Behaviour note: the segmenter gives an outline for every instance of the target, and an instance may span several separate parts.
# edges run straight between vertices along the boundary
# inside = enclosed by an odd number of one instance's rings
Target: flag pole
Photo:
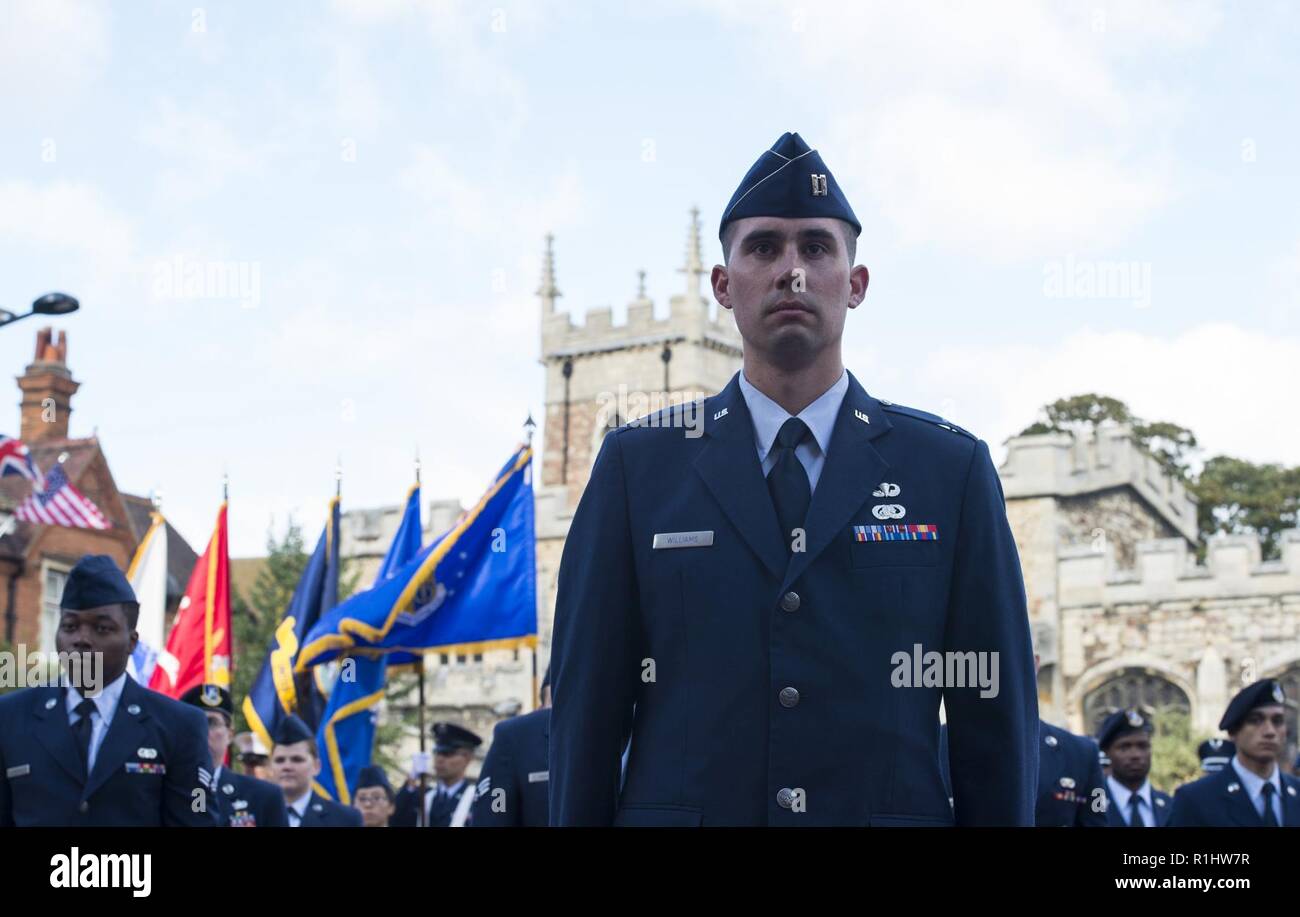
[[[539,663],[539,647],[535,641],[532,651],[532,696],[532,700],[537,706],[533,709],[539,709],[541,705],[539,694],[539,677],[538,673]],[[531,449],[534,432],[537,425],[529,413],[523,425],[525,436],[525,445]]]
[[[424,654],[418,656],[416,665],[418,678],[418,712],[417,716],[420,756],[422,762],[427,752],[427,733],[425,721],[426,687],[425,677]],[[425,807],[425,798],[427,791],[427,776],[422,767],[419,776],[419,791],[417,803],[418,814],[417,827],[427,827],[427,815]],[[415,457],[414,469],[416,486],[420,485],[421,466],[417,447]]]

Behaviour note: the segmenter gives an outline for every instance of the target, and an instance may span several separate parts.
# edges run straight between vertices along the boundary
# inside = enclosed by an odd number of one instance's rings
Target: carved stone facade
[[[1194,563],[1197,540],[1195,503],[1182,487],[1135,445],[1127,428],[1116,427],[1085,438],[1056,434],[1012,438],[1000,473],[1024,571],[1036,646],[1041,658],[1040,701],[1044,718],[1076,731],[1093,733],[1108,710],[1133,703],[1187,710],[1195,731],[1213,736],[1226,703],[1241,686],[1263,676],[1279,677],[1289,685],[1292,755],[1296,733],[1295,687],[1300,686],[1300,531],[1282,533],[1282,559],[1262,563],[1260,541],[1253,534],[1211,538],[1204,566]]]

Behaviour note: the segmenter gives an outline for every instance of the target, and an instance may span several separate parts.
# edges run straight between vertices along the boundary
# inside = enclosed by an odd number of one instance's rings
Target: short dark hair
[[[838,219],[834,221],[839,224],[848,256],[848,262],[851,269],[854,264],[856,256],[857,236],[848,222]],[[736,235],[737,221],[728,224],[723,231],[721,239],[724,261],[724,265],[729,264],[730,251]]]

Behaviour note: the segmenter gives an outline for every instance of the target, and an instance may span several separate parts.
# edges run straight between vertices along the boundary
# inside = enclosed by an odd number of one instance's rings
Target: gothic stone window
[[[1102,722],[1112,711],[1134,707],[1139,707],[1154,711],[1163,708],[1172,708],[1190,714],[1190,701],[1182,690],[1153,670],[1140,668],[1129,668],[1116,673],[1084,697],[1083,708],[1085,724],[1089,733],[1095,735]]]

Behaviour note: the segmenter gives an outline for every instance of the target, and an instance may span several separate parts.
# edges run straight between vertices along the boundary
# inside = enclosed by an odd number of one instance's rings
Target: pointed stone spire
[[[698,206],[693,206],[690,211],[691,219],[686,250],[686,264],[678,271],[687,274],[686,294],[697,298],[701,296],[700,283],[704,270],[701,249],[699,211]]]
[[[554,234],[548,233],[545,237],[546,246],[544,256],[541,282],[536,294],[541,298],[544,315],[555,315],[555,303],[557,298],[562,295],[556,285],[553,248]]]
[[[646,291],[645,282],[646,272],[643,268],[638,271],[638,289],[637,298],[643,300],[646,298]]]

